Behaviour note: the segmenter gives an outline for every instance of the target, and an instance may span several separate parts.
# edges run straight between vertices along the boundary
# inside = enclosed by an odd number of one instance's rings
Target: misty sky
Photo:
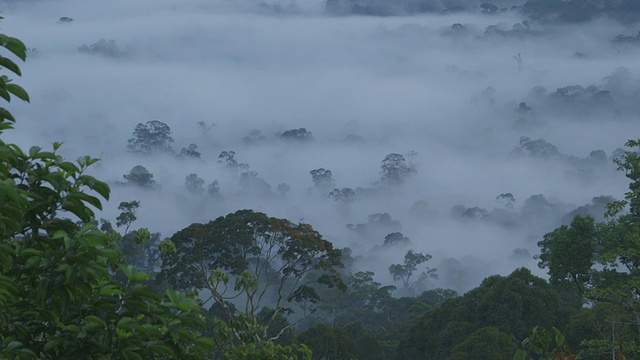
[[[194,222],[206,222],[238,209],[251,208],[275,216],[309,223],[339,247],[351,247],[359,269],[373,270],[382,283],[392,283],[387,266],[400,261],[407,248],[379,249],[386,234],[398,230],[411,239],[411,248],[434,255],[429,265],[440,269],[440,279],[430,285],[466,290],[477,285],[486,275],[508,273],[522,265],[543,276],[532,257],[512,256],[518,247],[535,256],[540,236],[558,226],[563,215],[601,194],[622,198],[628,182],[610,161],[597,165],[587,160],[592,150],[604,150],[609,158],[628,139],[637,137],[640,64],[638,48],[611,44],[617,34],[634,34],[639,30],[605,21],[570,26],[530,24],[529,31],[508,32],[526,19],[511,11],[491,16],[465,13],[395,17],[332,17],[324,14],[323,1],[274,2],[205,0],[106,0],[2,1],[2,32],[22,39],[31,51],[18,83],[30,92],[32,104],[10,104],[19,122],[7,141],[26,146],[65,142],[61,153],[70,159],[89,154],[104,159],[91,172],[112,186],[112,198],[100,216],[114,221],[120,201],[141,200],[136,227],[146,227],[167,237]],[[380,163],[388,153],[400,153],[409,161],[411,151],[418,154],[410,159],[417,172],[400,187],[380,190],[345,207],[313,188],[310,169],[331,169],[337,188],[372,188],[380,179]],[[127,153],[127,141],[136,125],[155,119],[171,126],[176,152],[194,142],[202,154],[202,160],[178,159],[173,155],[146,156]],[[506,209],[495,197],[508,191],[515,196],[515,225],[506,226],[484,219],[463,219],[449,214],[453,206]],[[236,158],[272,187],[268,193],[241,186],[238,174],[217,163],[221,151],[236,151]],[[594,105],[563,100],[552,93],[571,84],[610,92],[614,101]],[[119,184],[134,165],[144,165],[153,175],[160,188],[151,191]],[[208,183],[218,179],[222,200],[187,193],[185,177],[194,172]],[[549,157],[514,153],[522,136],[556,145],[559,156]],[[346,228],[346,224],[366,224],[368,215],[387,212],[399,226],[374,228],[364,236]],[[550,216],[534,218],[521,213],[527,197],[540,194],[555,206]],[[306,128],[316,141],[300,144],[283,142],[278,137],[284,130]],[[104,54],[78,51],[101,40],[115,40]],[[256,129],[265,139],[249,143],[243,139]],[[458,260],[463,281],[456,277],[448,259]],[[418,200],[427,204],[429,211],[410,211]],[[532,108],[525,115],[516,111],[522,101]],[[283,182],[291,188],[285,195],[275,189]],[[462,24],[467,31],[453,32],[451,25]],[[485,34],[491,24],[503,32]],[[73,18],[71,23],[58,24],[62,16]],[[206,133],[197,123],[211,125]]]

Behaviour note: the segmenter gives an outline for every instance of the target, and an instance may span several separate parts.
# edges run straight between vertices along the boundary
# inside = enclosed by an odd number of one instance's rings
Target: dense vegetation
[[[427,265],[432,255],[404,248],[412,242],[399,231],[389,232],[381,249],[401,248],[405,256],[387,268],[398,286],[377,283],[373,272],[358,270],[348,249],[337,249],[309,224],[296,223],[251,210],[240,210],[202,224],[195,222],[165,239],[145,228],[130,231],[140,202],[121,202],[115,229],[108,220],[95,217],[110,194],[108,185],[86,173],[98,160],[86,157],[72,163],[56,153],[62,145],[56,142],[50,152],[36,146],[26,151],[0,138],[0,358],[15,359],[192,359],[208,358],[239,359],[465,359],[566,358],[638,357],[640,353],[640,154],[640,141],[630,140],[615,161],[631,182],[624,200],[601,198],[568,218],[554,220],[561,225],[540,239],[539,267],[549,270],[549,281],[533,275],[524,267],[507,276],[493,275],[460,297],[454,290],[428,288],[429,280],[437,276],[437,269]],[[382,160],[380,181],[371,189],[336,188],[331,171],[320,167],[310,172],[315,188],[345,207],[368,192],[395,189],[417,172],[405,156],[392,152]],[[156,120],[136,126],[128,150],[145,155],[174,154],[169,126]],[[453,215],[466,219],[514,223],[511,193],[498,195],[507,210],[492,213],[480,208],[458,208]],[[565,157],[552,144],[523,137],[517,154],[598,163],[599,153],[582,160]],[[372,214],[367,223],[351,225],[353,232],[368,237],[378,225],[387,230],[395,224],[388,214]],[[151,191],[158,186],[147,169],[140,165],[123,177],[129,185]],[[542,194],[529,198],[520,218],[556,215]],[[190,193],[215,199],[219,194],[216,181],[208,185],[195,174],[188,175],[185,182]],[[0,94],[7,102],[13,99],[30,100],[26,92],[4,75],[0,80]],[[19,40],[2,35],[2,47],[21,60],[26,59],[26,47]],[[300,143],[314,141],[311,133],[302,128],[282,132],[281,141]],[[240,182],[247,189],[271,189],[256,173],[243,171]],[[232,150],[219,155],[219,163],[235,172],[249,168],[236,160]],[[5,109],[0,109],[0,136],[11,130],[15,118]],[[16,75],[22,75],[14,61],[2,56],[0,66]],[[175,155],[182,158],[201,157],[194,143]],[[606,220],[591,217],[607,208]],[[526,103],[519,110],[527,114]]]
[[[405,0],[392,2],[377,0],[327,0],[326,5],[327,12],[336,15],[353,14],[375,16],[387,16],[405,14],[436,13],[447,13],[479,10],[483,13],[489,15],[510,10],[516,10],[533,19],[545,22],[566,23],[585,22],[600,17],[608,17],[627,22],[632,22],[640,19],[640,6],[636,1],[630,0],[530,0],[523,1],[499,0],[465,0],[461,1],[451,0]]]

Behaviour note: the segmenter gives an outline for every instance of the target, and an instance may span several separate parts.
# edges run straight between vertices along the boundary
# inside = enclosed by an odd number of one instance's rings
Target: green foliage
[[[568,348],[565,344],[565,338],[559,329],[553,327],[551,331],[545,328],[540,328],[537,326],[531,330],[528,337],[523,340],[521,344],[521,348],[516,351],[513,357],[514,360],[528,360],[532,359],[541,360],[572,360],[576,359],[576,355],[571,355]]]
[[[52,152],[35,146],[24,152],[20,147],[0,141],[0,359],[173,359],[202,359],[213,345],[212,340],[201,336],[197,330],[205,324],[197,313],[198,305],[196,300],[171,290],[160,296],[141,283],[150,276],[120,262],[121,255],[113,243],[114,237],[97,229],[93,209],[101,209],[101,198],[109,199],[109,186],[86,173],[88,168],[98,160],[87,157],[71,163],[56,153],[61,144],[54,142]],[[0,95],[8,101],[10,94],[27,101],[29,95],[3,75],[0,79]],[[26,47],[18,40],[0,34],[0,45],[24,60]],[[0,135],[15,121],[6,109],[0,109]],[[19,76],[18,66],[2,56],[1,65]],[[123,281],[115,280],[114,271],[123,276]]]
[[[612,205],[617,208],[614,210],[612,215],[615,215],[621,209],[618,205],[629,205],[630,215],[637,221],[640,216],[640,154],[637,149],[640,148],[640,139],[637,140],[629,140],[625,145],[626,147],[633,148],[638,148],[634,151],[625,151],[623,156],[614,159],[619,171],[624,171],[627,178],[628,178],[632,181],[629,185],[629,190],[625,195],[625,200],[619,202]]]
[[[579,354],[581,358],[599,358],[601,354],[607,353],[612,354],[616,353],[622,344],[626,356],[637,354],[639,349],[634,340],[637,336],[635,322],[633,316],[618,305],[604,302],[600,302],[589,308],[584,308],[577,314],[572,317],[566,327],[565,334],[567,339],[567,343],[571,345],[571,348],[579,350]]]
[[[517,349],[517,345],[511,336],[491,327],[486,327],[478,330],[469,335],[465,340],[459,343],[452,349],[452,353],[448,360],[472,360],[481,359],[504,360],[512,360],[512,355]]]
[[[570,227],[563,226],[546,235],[539,244],[541,251],[539,258],[541,267],[548,267],[552,282],[564,282],[569,281],[575,284],[583,297],[598,304],[603,303],[614,304],[631,315],[636,329],[640,329],[640,260],[640,156],[637,149],[640,145],[639,140],[630,140],[625,144],[634,151],[626,151],[624,155],[615,159],[618,169],[624,172],[631,181],[624,199],[610,203],[607,212],[608,222],[594,224],[593,219],[576,216]],[[612,343],[606,346],[602,343],[612,340],[595,334],[590,334],[591,338],[584,338],[583,351],[604,346],[611,350]],[[629,351],[638,347],[638,341],[636,336],[633,344],[628,344],[624,347]],[[632,336],[618,339],[622,343],[631,340]],[[629,213],[622,213],[628,205]],[[591,324],[598,329],[601,324]]]
[[[161,248],[160,233],[150,233],[146,227],[130,232],[121,237],[116,241],[116,245],[122,253],[123,259],[127,264],[130,264],[150,272],[155,272],[155,268],[160,265],[160,254]]]
[[[416,297],[409,297],[395,298],[390,294],[396,290],[395,286],[384,286],[373,279],[374,272],[357,272],[347,278],[348,291],[346,293],[332,289],[328,289],[321,293],[323,300],[319,307],[319,312],[313,315],[317,321],[330,323],[332,327],[342,327],[349,333],[354,343],[353,354],[359,359],[389,359],[393,358],[403,333],[408,332],[419,317],[439,306],[447,300],[457,296],[455,291],[440,289],[426,291]]]
[[[340,360],[350,360],[356,358],[354,352],[355,344],[347,332],[343,329],[339,327],[332,327],[322,324],[318,324],[307,329],[298,336],[298,341],[306,345],[312,350],[313,354],[312,359],[315,360],[329,359]]]
[[[536,257],[540,260],[538,266],[541,268],[549,268],[550,279],[552,283],[563,282],[570,282],[575,285],[580,293],[584,292],[585,283],[589,281],[591,273],[591,269],[595,262],[596,240],[596,230],[593,218],[589,217],[584,218],[580,216],[576,216],[569,227],[563,225],[552,232],[545,234],[543,240],[537,244],[541,249],[541,254]]]
[[[263,342],[275,339],[267,334],[279,334],[291,325],[287,325],[273,333],[279,316],[291,314],[296,310],[312,311],[319,298],[316,287],[320,285],[335,286],[343,291],[346,287],[337,270],[342,267],[340,251],[336,249],[308,224],[295,224],[283,219],[271,218],[264,214],[245,209],[204,224],[193,224],[175,234],[170,240],[176,251],[162,251],[163,262],[159,280],[168,282],[181,289],[206,289],[211,295],[211,300],[217,303],[227,312],[228,318],[246,317],[253,323],[258,324],[258,315],[264,306],[269,306],[273,311],[270,318],[262,321],[261,325],[264,329],[256,338]],[[237,330],[232,333],[239,346],[247,346],[243,333],[232,323],[231,328]],[[233,313],[227,301],[237,299],[243,303],[242,312]]]
[[[404,261],[403,264],[392,264],[389,268],[389,272],[393,277],[394,281],[401,280],[405,289],[409,288],[415,285],[417,283],[409,281],[416,270],[417,270],[418,266],[426,262],[433,257],[429,254],[425,254],[411,250],[408,250],[404,257]],[[427,279],[428,278],[437,278],[436,269],[427,268],[421,275],[420,279],[418,281]]]
[[[471,334],[480,329],[490,327],[513,338],[521,339],[526,337],[530,329],[539,324],[543,326],[551,326],[559,309],[559,298],[557,293],[546,281],[532,275],[529,270],[522,268],[505,277],[496,275],[486,278],[480,286],[468,292],[464,296],[452,299],[444,303],[441,308],[425,313],[405,335],[398,347],[397,359],[438,359],[450,357],[454,348],[466,340]]]
[[[13,83],[11,79],[6,75],[0,75],[0,96],[10,103],[12,95],[24,101],[29,102],[29,97],[26,91],[18,85]],[[23,61],[26,60],[26,46],[19,39],[8,36],[4,34],[0,34],[0,46]],[[0,132],[11,128],[11,123],[15,123],[15,119],[9,111],[3,107],[0,107]],[[20,68],[13,60],[0,54],[0,67],[9,71],[18,76],[22,75]]]
[[[123,211],[116,217],[116,226],[119,227],[126,226],[125,230],[125,234],[127,233],[130,226],[137,219],[136,212],[140,205],[140,201],[130,201],[128,202],[121,202],[118,207],[118,210]]]
[[[283,345],[279,344],[274,341],[264,340],[264,335],[268,330],[261,324],[258,317],[248,314],[244,312],[236,311],[224,321],[220,317],[211,318],[212,326],[213,336],[216,341],[216,345],[214,351],[214,356],[218,358],[234,360],[243,360],[247,359],[260,360],[311,360],[311,350],[303,344]],[[224,318],[228,312],[226,307],[231,304],[227,304],[219,307],[220,313]]]

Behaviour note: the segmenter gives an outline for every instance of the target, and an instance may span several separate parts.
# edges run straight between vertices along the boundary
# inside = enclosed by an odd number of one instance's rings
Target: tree
[[[389,272],[394,277],[394,281],[401,280],[405,289],[409,288],[415,285],[417,281],[411,282],[410,280],[420,264],[424,263],[432,258],[432,256],[428,254],[424,254],[420,252],[415,252],[412,250],[408,250],[404,257],[404,261],[403,264],[394,264],[389,267]],[[421,279],[425,280],[427,278],[437,278],[436,269],[427,268],[421,275]]]
[[[626,356],[637,354],[639,349],[635,341],[637,337],[635,322],[632,315],[614,303],[598,302],[592,307],[580,309],[579,313],[571,317],[565,329],[566,341],[574,349],[580,349],[580,355],[585,358],[599,356],[608,353],[613,360],[622,346]]]
[[[235,159],[236,152],[232,151],[222,151],[218,157],[218,164],[224,164],[227,169],[236,170],[244,170],[250,167],[246,164],[242,163],[238,163]]]
[[[129,202],[121,202],[118,207],[118,211],[119,210],[123,211],[116,217],[116,226],[118,227],[125,226],[125,235],[128,231],[130,226],[133,222],[137,220],[136,212],[140,205],[140,201],[131,201]]]
[[[214,199],[221,199],[222,195],[220,193],[220,188],[218,180],[214,180],[214,181],[210,183],[207,187],[207,196]]]
[[[391,233],[386,236],[383,244],[386,246],[404,245],[408,245],[411,243],[410,239],[399,232],[395,232]]]
[[[472,333],[461,342],[456,345],[452,350],[452,355],[447,359],[454,360],[470,360],[481,359],[504,360],[512,360],[514,352],[518,349],[518,345],[511,336],[500,331],[492,327],[484,327]]]
[[[83,53],[106,56],[107,57],[118,57],[123,55],[123,51],[119,48],[115,40],[111,39],[101,39],[93,44],[89,45],[84,44],[78,47],[78,51]]]
[[[541,193],[537,195],[533,195],[526,199],[524,204],[520,211],[520,216],[525,220],[532,223],[547,221],[552,220],[555,214],[557,205],[549,202]]]
[[[178,158],[184,158],[199,159],[201,158],[201,154],[198,150],[197,152],[198,147],[197,145],[192,143],[186,148],[182,148],[179,155],[178,154]]]
[[[216,125],[215,123],[211,122],[212,123],[207,123],[203,121],[200,121],[196,123],[202,132],[202,135],[206,137],[208,136],[210,130],[212,130]]]
[[[320,169],[315,169],[310,171],[310,175],[312,176],[312,180],[314,184],[314,187],[322,191],[326,194],[329,191],[335,187],[335,182],[333,178],[331,170],[327,170],[323,168],[318,168]]]
[[[577,287],[580,294],[584,293],[586,283],[590,282],[591,269],[595,262],[596,240],[596,230],[593,218],[576,216],[569,227],[564,225],[545,235],[542,241],[538,242],[541,253],[535,257],[540,260],[538,264],[539,268],[548,268],[551,283],[569,282]]]
[[[110,190],[105,183],[87,174],[87,169],[99,160],[85,157],[71,163],[56,153],[62,144],[54,143],[52,152],[35,146],[24,152],[18,145],[4,143],[0,138],[0,359],[105,359],[124,358],[137,359],[204,358],[212,345],[211,340],[200,335],[199,330],[204,324],[197,315],[197,300],[169,289],[162,296],[150,290],[143,282],[150,276],[120,262],[121,256],[110,237],[97,229],[93,209],[102,209],[101,198],[108,199]],[[0,95],[9,102],[11,94],[28,101],[27,94],[4,75],[0,77]],[[0,46],[24,60],[26,52],[24,43],[1,34]],[[0,111],[0,135],[11,128],[16,119],[3,107]],[[0,56],[0,65],[16,74],[20,74],[18,66],[6,57]],[[115,274],[121,275],[122,281],[116,279]]]
[[[383,160],[381,167],[381,182],[390,185],[400,185],[409,177],[413,175],[417,172],[415,168],[406,164],[406,161],[402,155],[395,153],[388,154]]]
[[[599,165],[602,165],[607,164],[608,160],[607,153],[603,150],[594,150],[590,152],[589,157],[590,160]]]
[[[253,171],[244,171],[240,175],[239,183],[245,193],[252,195],[260,196],[267,195],[271,194],[271,186],[263,179],[259,177],[257,172]]]
[[[189,192],[195,195],[200,195],[204,193],[205,189],[204,190],[204,185],[205,181],[199,177],[198,176],[197,174],[193,173],[186,176],[186,187]]]
[[[399,220],[393,220],[389,213],[376,213],[368,215],[367,222],[354,225],[349,223],[346,227],[350,230],[353,231],[363,238],[378,238],[392,232],[400,231],[402,226]]]
[[[295,312],[291,304],[298,304],[301,310],[309,310],[318,299],[318,294],[312,285],[319,284],[344,288],[344,284],[340,277],[337,269],[341,267],[341,252],[336,249],[308,224],[295,224],[283,219],[271,218],[264,214],[248,210],[241,210],[205,224],[193,224],[172,236],[170,240],[175,246],[175,252],[163,254],[163,263],[159,278],[183,290],[206,290],[210,295],[211,299],[229,312],[229,318],[234,317],[227,305],[227,300],[240,299],[244,305],[240,308],[250,322],[257,322],[257,315],[264,306],[269,306],[273,311],[273,317],[264,323],[264,331],[258,335],[263,341],[274,340],[266,336],[273,321],[279,313],[285,315]],[[246,343],[239,332],[234,332],[234,338],[242,344]],[[287,329],[277,329],[279,333]]]
[[[512,193],[500,193],[496,198],[496,200],[504,204],[505,207],[510,210],[513,210],[515,201],[516,201]]]
[[[335,189],[330,192],[328,196],[338,203],[342,205],[346,206],[351,204],[357,200],[357,196],[354,190],[350,188],[344,188],[340,189]]]
[[[172,153],[171,143],[175,142],[171,135],[172,131],[168,125],[162,122],[155,120],[146,122],[146,124],[138,123],[133,133],[132,138],[129,138],[127,148],[132,152],[145,154]]]
[[[488,211],[485,209],[477,207],[470,207],[472,208],[468,208],[462,213],[462,217],[465,218],[476,219],[480,219],[488,216]]]
[[[624,171],[627,178],[631,180],[624,199],[610,203],[607,215],[613,219],[606,223],[602,223],[598,228],[598,262],[603,268],[594,274],[593,289],[586,294],[595,301],[611,302],[618,305],[633,315],[638,329],[640,332],[640,256],[638,256],[638,242],[640,231],[640,154],[638,150],[640,146],[640,140],[630,140],[624,145],[635,150],[625,152],[623,156],[614,160],[619,170]],[[614,218],[627,205],[630,212]]]
[[[128,175],[122,175],[128,182],[128,184],[133,184],[145,188],[153,188],[155,185],[155,181],[153,180],[153,176],[144,166],[138,165],[133,167]]]
[[[520,148],[516,149],[531,156],[545,158],[556,158],[560,157],[560,153],[556,146],[548,142],[543,139],[532,140],[528,137],[522,136],[519,143]]]
[[[332,325],[344,327],[353,324],[360,324],[375,331],[382,336],[389,335],[388,331],[384,331],[385,334],[380,333],[380,329],[389,330],[389,310],[394,299],[391,293],[397,287],[390,285],[383,286],[373,279],[374,273],[370,271],[361,271],[346,277],[348,289],[347,293],[335,288],[325,290],[322,294],[322,302],[319,307],[321,311],[316,317],[319,321]]]
[[[516,350],[513,356],[513,360],[575,360],[577,357],[569,352],[568,346],[565,343],[565,338],[561,331],[553,326],[553,331],[535,326],[528,335],[521,343],[521,349]],[[615,359],[625,359],[619,357]]]
[[[499,9],[496,5],[489,3],[482,3],[480,6],[482,10],[482,13],[487,14],[494,14],[498,12],[500,10]]]
[[[280,136],[281,140],[289,142],[296,142],[300,143],[311,142],[315,140],[311,132],[308,131],[304,128],[300,128],[298,129],[292,129],[284,131]]]
[[[610,202],[607,214],[609,221],[594,225],[591,218],[576,217],[569,228],[563,226],[546,235],[540,244],[541,248],[540,263],[541,267],[548,267],[552,281],[565,281],[569,279],[577,286],[582,296],[594,302],[605,302],[619,306],[633,316],[636,327],[640,332],[640,256],[638,256],[638,240],[640,232],[640,156],[637,150],[640,146],[640,140],[630,140],[625,145],[635,150],[626,152],[614,161],[630,180],[629,189],[623,200]],[[628,213],[621,213],[628,206]]]
[[[355,344],[347,332],[343,329],[339,327],[329,327],[323,324],[317,324],[307,329],[298,336],[298,341],[308,346],[313,351],[313,355],[312,359],[317,360],[329,359],[340,360],[349,360],[354,359],[354,350]]]
[[[448,300],[440,308],[426,313],[406,332],[397,349],[397,359],[448,359],[456,345],[463,343],[478,329],[491,327],[513,339],[525,339],[529,334],[531,329],[538,325],[542,327],[551,327],[560,314],[560,298],[557,291],[543,279],[532,275],[528,269],[522,268],[516,270],[506,277],[495,275],[484,279],[480,286],[459,297]]]

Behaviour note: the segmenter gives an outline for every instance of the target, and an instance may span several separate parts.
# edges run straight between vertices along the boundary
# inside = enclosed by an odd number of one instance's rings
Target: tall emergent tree
[[[411,278],[420,265],[426,262],[433,257],[429,254],[424,254],[420,252],[416,252],[413,250],[408,250],[404,257],[403,264],[392,264],[389,268],[389,272],[394,277],[394,281],[401,280],[405,289],[407,289],[415,285],[417,281],[425,280],[428,278],[437,278],[437,269],[428,267],[421,273],[420,278],[416,281],[411,282]]]
[[[316,189],[320,190],[325,193],[327,193],[335,188],[335,182],[331,170],[326,169],[322,168],[318,168],[310,171],[310,175],[312,176],[312,180]]]
[[[401,154],[391,153],[384,158],[382,162],[380,176],[381,174],[381,183],[389,185],[399,185],[403,184],[405,180],[418,172],[412,165],[406,163],[405,158]]]
[[[241,210],[205,224],[195,223],[173,235],[170,240],[175,247],[175,252],[163,253],[163,264],[159,279],[168,281],[172,285],[185,290],[203,290],[210,295],[215,304],[223,308],[230,319],[237,316],[228,302],[234,299],[240,299],[244,305],[239,308],[250,321],[257,321],[258,314],[267,305],[272,311],[270,317],[262,322],[264,326],[263,333],[258,335],[266,341],[277,338],[289,325],[276,331],[274,336],[267,336],[275,329],[270,329],[279,315],[288,315],[297,310],[308,310],[319,298],[313,284],[320,284],[345,288],[344,283],[338,274],[338,268],[342,267],[340,250],[336,249],[308,224],[295,224],[287,220],[269,217],[265,214],[248,210]],[[244,340],[239,332],[235,332],[236,340],[242,344]]]
[[[171,145],[174,141],[171,135],[172,133],[171,128],[166,124],[160,121],[154,120],[146,122],[146,124],[138,123],[132,134],[132,138],[129,139],[127,147],[129,151],[138,153],[151,154],[173,152]]]
[[[6,143],[0,138],[0,359],[202,359],[213,345],[210,339],[200,336],[198,329],[205,325],[196,312],[199,307],[195,299],[171,290],[160,296],[142,284],[148,275],[119,262],[121,256],[108,235],[96,229],[93,208],[101,209],[100,197],[108,199],[110,190],[106,184],[86,174],[87,168],[98,160],[86,156],[75,162],[66,161],[56,152],[62,144],[53,143],[53,152],[34,146],[26,152],[16,145]],[[13,96],[26,101],[30,100],[27,93],[3,74],[0,78],[0,96],[9,102]],[[17,39],[0,34],[0,47],[24,61],[27,47]],[[0,107],[0,135],[11,128],[16,119],[5,109]],[[20,76],[20,68],[6,56],[0,54],[0,66]]]

